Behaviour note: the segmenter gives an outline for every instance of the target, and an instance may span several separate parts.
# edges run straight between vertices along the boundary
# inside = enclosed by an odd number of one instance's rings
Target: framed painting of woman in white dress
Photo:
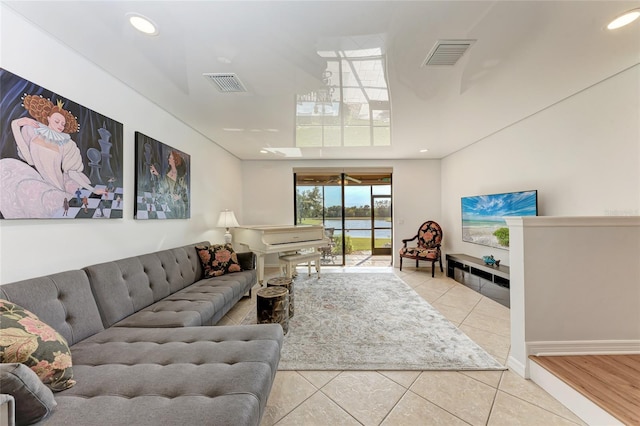
[[[0,219],[73,219],[77,218],[98,219],[122,218],[124,192],[122,164],[123,130],[122,124],[16,75],[0,67],[0,174]]]
[[[136,131],[136,192],[135,219],[185,219],[190,218],[190,156],[183,152]]]

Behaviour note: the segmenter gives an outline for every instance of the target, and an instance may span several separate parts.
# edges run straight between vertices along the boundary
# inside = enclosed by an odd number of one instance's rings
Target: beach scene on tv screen
[[[504,249],[509,249],[509,237],[508,228],[504,216],[537,216],[537,191],[532,191],[517,192],[466,197],[462,197],[462,229],[463,241]]]

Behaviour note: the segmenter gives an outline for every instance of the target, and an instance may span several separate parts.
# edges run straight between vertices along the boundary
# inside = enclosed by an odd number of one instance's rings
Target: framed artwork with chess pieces
[[[135,158],[136,168],[135,219],[145,220],[162,219],[190,219],[190,155],[139,132],[135,132],[136,154]]]
[[[26,79],[0,68],[0,173],[0,219],[113,219],[122,218],[125,192],[123,188],[123,125],[118,122]]]

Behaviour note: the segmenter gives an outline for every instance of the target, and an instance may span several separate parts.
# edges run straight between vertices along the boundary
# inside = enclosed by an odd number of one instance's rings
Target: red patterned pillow
[[[6,300],[0,299],[0,363],[22,363],[35,372],[42,382],[55,392],[69,388],[74,385],[71,354],[66,340],[50,326],[39,320],[37,316],[25,309]]]
[[[243,271],[238,261],[237,256],[230,243],[223,245],[200,246],[196,246],[204,271],[204,276],[208,278],[222,275],[226,273]]]

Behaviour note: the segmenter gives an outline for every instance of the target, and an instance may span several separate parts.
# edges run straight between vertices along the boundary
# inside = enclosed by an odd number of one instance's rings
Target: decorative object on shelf
[[[227,244],[231,244],[232,240],[232,236],[229,231],[230,227],[237,227],[240,225],[237,221],[233,211],[231,211],[226,209],[221,212],[219,218],[217,226],[226,228],[226,232],[224,236],[225,242]]]
[[[486,265],[490,266],[494,266],[498,267],[500,263],[500,260],[496,260],[493,255],[488,255],[490,256],[483,256],[483,260],[485,264]]]

